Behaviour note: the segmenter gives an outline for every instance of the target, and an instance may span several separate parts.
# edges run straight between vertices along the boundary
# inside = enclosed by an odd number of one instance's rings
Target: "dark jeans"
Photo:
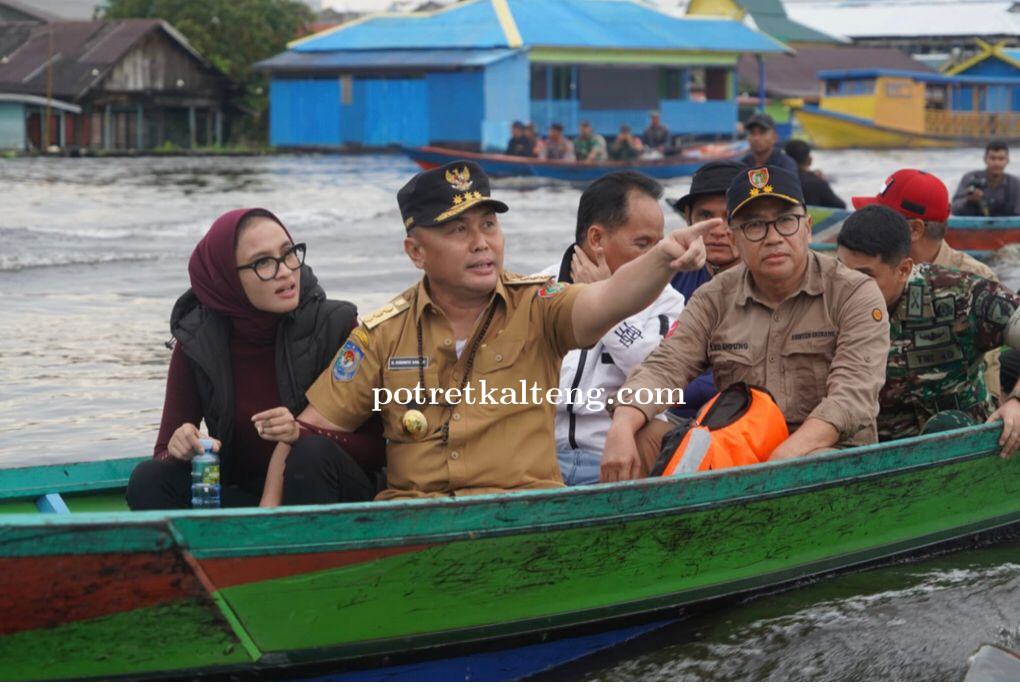
[[[284,473],[283,504],[290,505],[344,503],[348,502],[371,501],[376,493],[376,482],[349,454],[333,441],[318,435],[309,435],[301,438],[294,444],[288,456]]]
[[[131,510],[158,510],[191,508],[191,463],[173,460],[149,460],[138,464],[130,477],[126,493],[127,502]],[[221,505],[228,508],[257,506],[261,496],[236,486],[222,486],[221,491]]]
[[[1005,398],[1012,392],[1016,385],[1020,374],[1020,350],[1016,349],[1010,349],[1003,352],[1000,357],[1000,385],[1002,394],[1000,403],[1004,402]]]

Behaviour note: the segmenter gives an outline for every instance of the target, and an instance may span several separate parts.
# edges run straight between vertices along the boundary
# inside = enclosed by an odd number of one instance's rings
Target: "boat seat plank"
[[[35,503],[40,513],[70,514],[70,510],[59,493],[49,493],[37,499]]]

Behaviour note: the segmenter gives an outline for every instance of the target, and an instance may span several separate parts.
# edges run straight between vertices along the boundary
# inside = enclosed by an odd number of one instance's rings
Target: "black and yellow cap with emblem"
[[[797,175],[777,166],[763,166],[750,168],[734,177],[726,193],[728,217],[731,217],[747,204],[762,197],[775,197],[794,204],[805,204],[801,183]]]
[[[428,227],[440,225],[455,218],[469,209],[483,203],[490,205],[500,214],[509,210],[506,204],[490,197],[490,185],[488,177],[476,163],[464,160],[458,160],[431,170],[420,172],[401,188],[396,196],[406,231],[416,226]]]

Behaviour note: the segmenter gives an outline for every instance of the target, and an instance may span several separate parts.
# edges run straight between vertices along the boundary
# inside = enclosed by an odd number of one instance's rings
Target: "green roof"
[[[788,17],[782,4],[781,0],[737,0],[738,4],[751,16],[759,30],[785,43],[795,42],[836,44],[844,42],[833,36],[824,33],[792,20]]]

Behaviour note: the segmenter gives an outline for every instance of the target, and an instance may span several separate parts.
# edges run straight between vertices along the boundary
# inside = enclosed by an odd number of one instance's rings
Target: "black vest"
[[[281,318],[276,335],[275,363],[280,402],[296,416],[307,406],[305,391],[330,364],[333,357],[347,338],[356,320],[356,306],[346,301],[328,300],[310,268],[306,266],[301,269],[301,294],[298,308]],[[204,307],[190,289],[177,300],[171,315],[171,333],[178,342],[192,369],[203,416],[210,435],[222,441],[222,450],[224,482],[237,483],[241,480],[231,474],[230,451],[234,417],[234,393],[229,345],[230,331],[229,319]]]

